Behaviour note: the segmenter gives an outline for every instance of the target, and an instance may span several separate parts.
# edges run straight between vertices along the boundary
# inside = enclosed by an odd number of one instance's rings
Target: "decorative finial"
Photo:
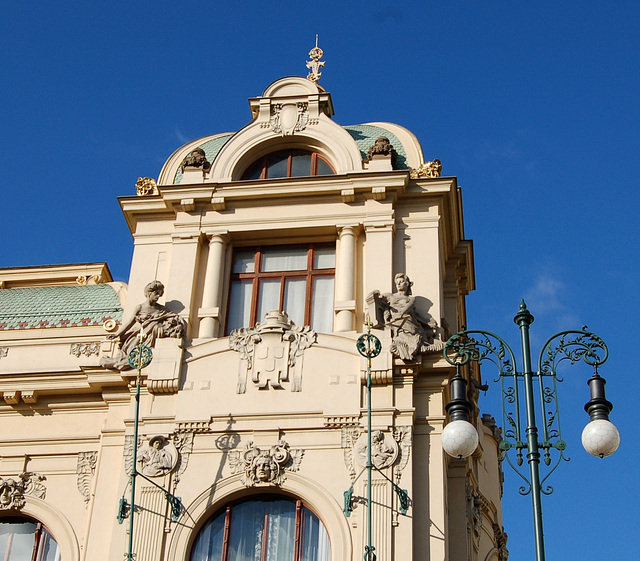
[[[317,83],[321,76],[320,68],[324,67],[325,63],[326,62],[318,60],[323,57],[323,51],[318,46],[318,36],[316,33],[316,44],[314,48],[309,52],[309,56],[313,59],[307,62],[306,67],[312,71],[308,74],[307,79]]]

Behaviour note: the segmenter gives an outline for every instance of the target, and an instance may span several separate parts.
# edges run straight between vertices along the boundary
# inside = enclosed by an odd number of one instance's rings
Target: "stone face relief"
[[[398,445],[391,435],[387,434],[380,430],[372,431],[372,446],[371,459],[374,466],[379,469],[383,469],[392,465],[396,460],[398,456]],[[368,458],[368,433],[363,433],[355,444],[355,455],[358,462],[361,467],[366,467]]]
[[[33,472],[25,472],[19,475],[17,479],[0,477],[0,510],[10,510],[14,509],[18,510],[23,508],[25,504],[25,496],[30,495],[44,500],[46,493],[46,488],[42,482],[46,480],[46,476]]]
[[[395,166],[397,159],[397,153],[393,146],[387,137],[378,137],[375,142],[368,150],[367,156],[367,160],[370,160],[377,156],[390,156],[391,158],[392,167],[396,167]]]
[[[267,450],[262,450],[256,446],[251,441],[246,443],[244,451],[230,451],[229,456],[229,463],[232,473],[243,473],[242,482],[245,486],[249,487],[261,484],[267,484],[280,485],[285,479],[285,471],[298,471],[304,453],[303,449],[292,449],[284,440],[280,440],[276,445]]]
[[[172,471],[176,465],[178,460],[178,453],[173,443],[162,436],[153,436],[139,451],[137,457],[138,471],[148,477],[158,477],[163,476]]]
[[[260,389],[276,388],[283,389],[285,383],[289,383],[291,392],[302,391],[302,370],[304,351],[317,341],[317,333],[307,326],[299,327],[292,323],[285,312],[272,311],[267,314],[265,321],[252,328],[243,328],[232,331],[229,337],[229,347],[241,354],[241,358],[238,375],[237,393],[245,393],[249,373],[255,385]]]
[[[435,319],[422,316],[416,308],[415,298],[411,294],[411,287],[412,283],[407,275],[399,272],[395,277],[396,292],[389,294],[382,294],[378,291],[373,291],[367,298],[367,303],[373,307],[376,320],[375,328],[383,326],[390,330],[392,339],[390,350],[392,354],[405,361],[414,361],[419,354],[426,352],[441,351],[445,345],[439,337],[440,330]]]
[[[212,164],[206,159],[205,151],[201,148],[195,148],[185,157],[181,163],[180,167],[182,172],[184,173],[185,169],[201,169],[205,172],[209,172]]]
[[[114,357],[103,357],[99,363],[106,368],[124,371],[131,369],[128,359],[129,352],[139,343],[140,332],[144,337],[144,344],[150,347],[154,346],[156,339],[163,338],[182,338],[185,328],[184,321],[174,312],[162,305],[158,304],[158,299],[164,294],[164,285],[158,281],[153,281],[145,286],[146,301],[135,308],[132,318],[115,333],[109,335],[107,339],[116,339],[119,343],[119,349]]]

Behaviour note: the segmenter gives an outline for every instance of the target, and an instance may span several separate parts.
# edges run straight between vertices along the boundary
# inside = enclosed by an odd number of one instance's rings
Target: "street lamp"
[[[490,332],[478,330],[464,330],[454,335],[447,341],[443,352],[446,360],[456,367],[456,375],[450,380],[451,400],[445,407],[451,419],[442,432],[442,446],[449,455],[460,458],[470,456],[475,450],[478,440],[477,432],[468,419],[473,405],[466,399],[466,381],[461,374],[461,367],[471,362],[491,361],[498,368],[502,394],[503,418],[503,438],[499,446],[509,464],[528,484],[520,488],[520,493],[524,495],[531,493],[532,500],[537,561],[545,561],[541,503],[541,494],[551,494],[552,488],[542,486],[562,460],[569,461],[563,455],[566,445],[561,436],[557,395],[557,382],[562,381],[555,372],[559,363],[567,360],[572,364],[582,360],[594,368],[594,375],[589,379],[590,399],[585,406],[590,419],[582,434],[582,444],[590,454],[602,458],[615,452],[620,442],[619,432],[607,417],[614,406],[605,397],[605,381],[598,373],[598,367],[608,359],[608,350],[603,340],[583,327],[580,331],[562,331],[549,338],[540,351],[536,371],[532,371],[529,335],[529,326],[535,320],[522,300],[514,321],[520,327],[523,369],[518,371],[514,353],[504,340]],[[534,384],[537,380],[540,413],[542,418],[542,440],[538,439]],[[540,464],[541,454],[546,467],[552,464],[551,449],[558,451],[557,459],[544,478],[540,481]],[[520,471],[525,450],[529,467],[529,478]],[[515,448],[515,464],[507,453]],[[522,401],[524,401],[524,429],[522,415]]]

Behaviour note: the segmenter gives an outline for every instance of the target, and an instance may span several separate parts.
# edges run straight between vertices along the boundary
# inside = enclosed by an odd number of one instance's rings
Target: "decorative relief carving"
[[[70,349],[70,354],[75,356],[80,359],[81,354],[88,357],[92,355],[99,355],[101,344],[98,340],[98,342],[82,343],[75,343],[71,344]]]
[[[247,442],[244,451],[229,451],[229,463],[232,473],[243,473],[242,481],[245,486],[250,487],[260,484],[267,484],[280,485],[286,478],[285,471],[298,471],[305,451],[301,449],[292,449],[284,440],[280,440],[276,445],[271,447],[268,451],[259,449],[251,442]]]
[[[426,162],[419,167],[411,170],[410,175],[411,179],[441,177],[442,165],[440,159],[433,159],[435,160]]]
[[[238,376],[237,393],[245,393],[248,376],[251,372],[251,379],[259,389],[275,388],[283,389],[283,382],[291,382],[291,392],[302,391],[302,371],[304,351],[317,341],[317,333],[307,326],[297,327],[284,312],[272,311],[267,314],[265,322],[249,328],[243,328],[232,331],[229,337],[229,347],[240,353],[241,357]]]
[[[387,434],[380,430],[376,430],[372,432],[371,460],[374,466],[379,469],[383,469],[389,467],[395,462],[398,456],[398,445],[391,435]],[[355,456],[358,463],[361,467],[366,467],[368,459],[368,434],[364,433],[359,438],[355,446]]]
[[[133,472],[133,435],[125,435],[125,440],[123,450],[125,473],[129,476],[131,476]],[[142,444],[142,440],[141,437],[138,437],[138,441],[137,445],[139,449]]]
[[[184,473],[188,465],[189,458],[193,448],[194,436],[195,432],[210,432],[209,428],[206,430],[179,430],[172,435],[172,440],[174,448],[177,450],[177,461],[174,468],[173,477],[174,486],[178,484],[180,480],[180,476]]]
[[[187,170],[195,170],[200,169],[207,174],[210,170],[212,164],[207,160],[205,152],[202,148],[195,148],[184,158],[180,165],[181,170],[183,173]]]
[[[9,348],[7,347],[3,347],[1,348],[0,349],[0,358],[6,357],[8,354]]]
[[[77,474],[77,487],[84,498],[85,504],[86,506],[90,500],[90,495],[91,485],[95,472],[97,457],[97,452],[80,452],[78,455],[76,472]]]
[[[435,319],[431,317],[424,317],[416,308],[416,300],[411,294],[411,287],[412,283],[407,275],[402,272],[395,275],[396,292],[389,294],[382,294],[376,290],[369,294],[366,301],[371,310],[370,315],[375,318],[375,327],[387,327],[391,332],[392,342],[390,350],[393,355],[405,361],[415,361],[420,353],[441,351],[444,347],[444,343],[441,338],[442,333]]]
[[[33,472],[22,472],[17,479],[0,477],[0,510],[18,510],[23,508],[25,504],[25,497],[28,495],[36,497],[40,499],[44,499],[46,495],[46,489],[43,483],[46,479],[46,476]]]
[[[274,133],[284,136],[292,135],[296,132],[304,130],[308,124],[317,124],[317,119],[310,123],[308,111],[308,103],[301,102],[296,103],[274,104],[271,107],[271,116],[268,125]]]
[[[373,145],[368,149],[367,160],[384,157],[390,157],[391,159],[392,168],[395,168],[397,157],[397,153],[387,137],[378,137]]]
[[[158,195],[159,193],[156,182],[154,179],[147,177],[139,177],[136,183],[136,192],[137,196],[143,196]]]
[[[119,349],[114,357],[104,357],[99,361],[103,367],[122,371],[131,369],[128,360],[129,352],[138,344],[141,331],[145,335],[144,344],[150,347],[154,346],[157,339],[164,338],[175,338],[182,339],[185,328],[184,322],[179,315],[162,305],[158,304],[158,299],[164,294],[164,285],[159,281],[155,280],[146,285],[144,290],[147,301],[136,307],[130,320],[126,323],[115,333],[108,334],[108,339],[117,339],[119,343]]]
[[[361,433],[360,426],[342,426],[341,443],[343,450],[345,465],[349,473],[352,483],[357,475],[354,460],[354,450],[359,437]]]
[[[81,275],[76,278],[76,284],[83,286],[88,285],[91,280],[95,284],[103,284],[106,282],[105,278],[100,275],[95,275],[89,276],[85,275]]]
[[[465,488],[467,503],[467,527],[472,536],[475,549],[479,550],[482,526],[482,518],[485,516],[490,519],[492,514],[495,509],[484,495],[482,494],[473,480],[470,474],[466,475]]]
[[[399,452],[396,464],[395,474],[396,482],[399,485],[403,471],[408,463],[412,446],[412,426],[401,426],[399,427],[394,427],[393,432],[393,437],[398,444]]]
[[[140,448],[137,457],[138,468],[139,472],[148,477],[161,477],[169,473],[176,467],[178,460],[178,452],[174,444],[162,435],[157,435],[150,438],[146,444]]]
[[[504,528],[494,523],[492,527],[494,534],[494,543],[498,551],[499,557],[499,561],[507,561],[509,554],[509,552],[506,546],[508,538],[508,535],[504,532]]]
[[[359,422],[359,415],[343,415],[339,416],[329,415],[324,415],[324,426],[327,428],[338,428],[357,425]]]

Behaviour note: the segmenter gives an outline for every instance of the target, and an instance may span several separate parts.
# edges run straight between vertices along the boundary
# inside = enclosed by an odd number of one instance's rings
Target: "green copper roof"
[[[193,148],[194,149],[198,147],[204,150],[207,160],[211,163],[214,161],[218,153],[224,145],[235,133],[229,133],[210,140],[201,145]],[[182,170],[178,167],[173,183],[175,184],[179,184],[182,178]]]
[[[391,132],[381,127],[369,125],[351,125],[342,127],[352,136],[358,146],[362,155],[363,160],[367,159],[367,154],[370,147],[374,144],[376,139],[382,136],[387,137],[398,154],[395,169],[409,169],[406,160],[406,152],[398,137]]]
[[[99,285],[14,288],[0,289],[0,330],[29,329],[101,325],[108,319],[112,318],[121,322],[123,310],[116,291],[108,283]]]

